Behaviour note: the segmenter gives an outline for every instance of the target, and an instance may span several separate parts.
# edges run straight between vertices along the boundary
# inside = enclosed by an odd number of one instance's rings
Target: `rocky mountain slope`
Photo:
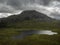
[[[7,22],[5,21],[10,22],[17,22],[26,20],[30,20],[41,21],[52,21],[53,19],[49,17],[44,14],[38,12],[34,10],[26,10],[28,11],[23,11],[21,14],[15,15],[10,16],[6,18],[1,18],[0,21],[4,21]]]

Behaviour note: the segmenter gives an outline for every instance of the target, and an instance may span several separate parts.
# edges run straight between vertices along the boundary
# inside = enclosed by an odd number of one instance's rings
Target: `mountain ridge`
[[[40,21],[44,21],[42,22],[46,21],[49,22],[47,21],[51,21],[55,20],[51,18],[42,13],[40,13],[35,10],[26,10],[24,11],[20,14],[16,15],[12,15],[8,17],[4,18],[0,18],[0,23],[1,21],[4,22],[10,22],[8,23],[12,22],[15,23],[16,22],[20,22],[25,20],[29,20]]]

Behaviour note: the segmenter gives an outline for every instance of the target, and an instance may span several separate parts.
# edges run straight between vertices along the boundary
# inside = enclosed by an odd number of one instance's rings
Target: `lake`
[[[18,35],[15,35],[11,38],[17,39],[21,39],[27,36],[32,36],[30,35],[36,34],[43,35],[41,34],[48,35],[54,35],[59,34],[57,32],[53,32],[50,30],[26,30],[22,31],[17,31],[20,32]]]

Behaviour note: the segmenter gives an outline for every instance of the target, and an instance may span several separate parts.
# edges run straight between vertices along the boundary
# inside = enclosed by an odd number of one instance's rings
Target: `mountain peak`
[[[23,17],[21,18],[25,17],[23,18],[35,19],[42,21],[41,20],[47,21],[48,19],[49,21],[53,19],[51,18],[46,15],[35,10],[26,10],[24,11],[20,14],[19,15]]]
[[[47,21],[52,21],[53,19],[42,13],[38,12],[35,10],[26,10],[21,13],[22,14],[14,15],[10,16],[6,18],[2,18],[1,20],[6,21],[10,23],[11,22],[17,22],[26,20],[30,20],[39,21],[44,21],[42,22],[46,21],[49,22]]]

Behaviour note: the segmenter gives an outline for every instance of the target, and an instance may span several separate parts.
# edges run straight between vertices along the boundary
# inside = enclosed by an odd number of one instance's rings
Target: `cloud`
[[[23,10],[19,11],[17,11],[13,13],[0,13],[0,18],[5,17],[12,16],[10,15],[15,15],[19,14],[23,12]]]
[[[0,12],[13,12],[17,10],[25,10],[25,9],[32,9],[31,5],[33,5],[34,6],[34,4],[47,5],[50,2],[50,0],[0,0]],[[30,5],[28,6],[28,5]],[[30,6],[30,7],[29,6]],[[29,8],[28,8],[29,7]],[[34,8],[34,7],[33,8]]]
[[[36,10],[40,12],[44,13],[51,17],[56,17],[54,18],[58,17],[58,16],[60,13],[60,4],[59,0],[0,0],[0,13],[11,13],[13,14],[13,13],[23,10],[33,10],[31,9]],[[7,15],[8,14],[6,14],[3,16]],[[1,15],[2,15],[4,14],[2,14],[0,15],[2,17]],[[18,13],[16,13],[16,14],[17,14]],[[47,14],[47,13],[48,13],[49,14]],[[55,14],[56,13],[58,14]],[[57,16],[54,16],[55,15]],[[59,17],[60,17],[60,16],[59,15]]]
[[[43,4],[44,5],[48,5],[51,0],[42,0]]]
[[[32,4],[34,6],[34,4],[38,4],[38,5],[45,5],[48,6],[50,2],[55,0],[0,0],[0,12],[13,12],[17,10],[25,10],[25,9],[28,9],[28,7],[29,7],[29,9],[32,8]],[[30,5],[28,6],[28,5]],[[30,6],[30,7],[29,6]],[[34,8],[34,7],[33,8]]]
[[[8,5],[4,4],[1,4],[0,2],[0,13],[5,12],[12,13],[12,12],[16,10],[12,7]]]

